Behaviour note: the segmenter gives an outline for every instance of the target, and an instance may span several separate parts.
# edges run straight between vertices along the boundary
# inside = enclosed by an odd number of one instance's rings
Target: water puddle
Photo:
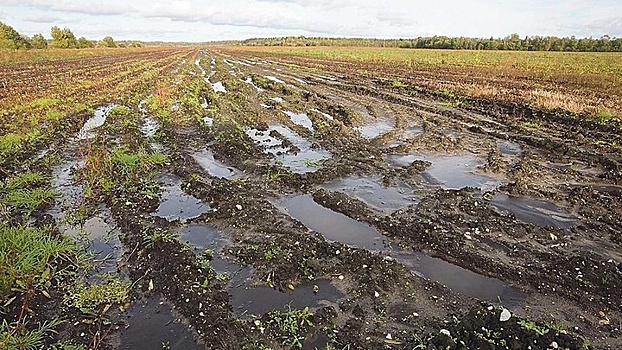
[[[304,127],[311,131],[315,131],[314,130],[312,122],[306,113],[297,113],[290,111],[284,111],[285,114],[288,115],[294,124]]]
[[[265,78],[271,81],[282,84],[286,84],[285,83],[284,81],[273,76],[265,76]]]
[[[506,307],[511,308],[515,308],[521,306],[525,301],[528,296],[517,289],[506,284],[498,279],[484,276],[450,263],[438,258],[431,257],[420,252],[408,253],[401,251],[394,256],[398,261],[411,269],[421,276],[440,283],[446,286],[452,290],[463,295],[484,301],[498,303],[500,298],[502,304]]]
[[[118,348],[123,350],[146,349],[182,349],[197,350],[206,348],[204,346],[200,346],[194,341],[195,334],[189,326],[181,322],[179,318],[172,311],[171,306],[155,297],[146,300],[137,302],[125,313],[127,322],[130,326],[120,331],[120,345]]]
[[[364,248],[372,252],[382,251],[414,271],[418,275],[438,282],[445,285],[453,290],[466,296],[488,301],[496,302],[500,296],[504,305],[521,305],[526,298],[525,294],[497,279],[484,276],[437,258],[430,257],[422,253],[408,251],[390,243],[387,238],[374,228],[366,224],[355,220],[317,204],[310,195],[299,195],[282,200],[278,205],[291,216],[301,222],[308,228],[321,234],[329,241],[337,241],[355,247]]]
[[[383,184],[380,177],[350,177],[325,184],[322,187],[329,190],[345,192],[349,195],[359,199],[371,206],[381,210],[386,213],[390,213],[396,210],[418,202],[414,196],[413,189],[405,184],[401,184],[388,187]]]
[[[227,91],[225,87],[221,81],[219,81],[213,84],[213,89],[215,92],[219,92],[226,93]]]
[[[271,100],[278,103],[282,103],[285,101],[280,97],[271,97],[270,100]]]
[[[237,171],[233,168],[226,165],[216,160],[212,152],[208,150],[203,151],[192,154],[192,156],[196,162],[210,174],[210,175],[215,177],[229,179],[235,176],[239,171]]]
[[[161,202],[156,211],[150,215],[164,218],[170,222],[178,220],[183,223],[190,219],[195,218],[206,212],[210,211],[210,207],[199,199],[191,195],[186,194],[181,187],[181,179],[173,175],[163,175],[158,179],[164,184],[164,189],[161,195]]]
[[[310,109],[310,110],[320,114],[326,118],[330,120],[334,120],[333,116],[332,116],[329,114],[323,112],[317,109],[314,108]]]
[[[213,118],[206,116],[202,119],[206,126],[211,127],[213,126],[214,118]]]
[[[191,249],[196,253],[200,253],[208,249],[215,251],[224,245],[225,241],[220,235],[218,231],[214,226],[206,225],[190,225],[183,228],[179,232],[182,240],[188,243]]]
[[[497,194],[489,203],[503,214],[512,213],[519,220],[527,223],[531,223],[543,227],[547,226],[556,227],[567,231],[577,224],[577,217],[576,217],[564,211],[559,207],[549,202],[522,197],[509,196],[505,194]]]
[[[59,225],[59,229],[65,234],[83,243],[86,249],[95,254],[95,264],[99,267],[98,272],[104,273],[116,271],[118,258],[122,255],[123,250],[122,245],[119,239],[119,233],[113,220],[112,215],[109,209],[105,208],[98,212],[95,216],[88,219],[81,225],[71,225],[63,224]]]
[[[395,125],[395,122],[390,120],[378,120],[373,123],[359,126],[354,129],[360,133],[363,138],[368,139],[373,139],[394,129]]]
[[[516,143],[510,141],[504,140],[500,140],[498,141],[497,142],[497,146],[501,154],[506,155],[513,156],[517,156],[522,154],[522,149],[520,145]]]
[[[302,79],[294,77],[293,79],[298,82],[302,84],[308,84],[308,82]]]
[[[288,214],[302,223],[308,228],[321,234],[329,241],[336,241],[350,246],[364,248],[374,252],[377,252],[385,249],[389,246],[387,238],[382,235],[379,231],[367,224],[355,220],[343,214],[335,212],[316,203],[310,195],[298,195],[281,201],[278,205],[284,209]]]
[[[262,315],[273,310],[286,311],[290,309],[317,308],[323,306],[332,304],[337,300],[343,296],[331,282],[330,280],[323,279],[304,283],[296,287],[295,290],[286,290],[282,292],[268,286],[250,286],[248,281],[240,283],[238,281],[243,278],[249,276],[248,272],[240,274],[232,280],[233,287],[230,291],[231,295],[230,302],[236,315]]]
[[[251,85],[255,88],[258,93],[260,93],[264,91],[264,89],[255,85],[251,77],[248,77],[244,82]]]
[[[195,61],[195,65],[197,66],[201,73],[201,76],[205,77],[206,73],[205,69],[200,65],[201,59],[196,59]]]
[[[325,160],[330,159],[331,155],[329,152],[322,149],[313,149],[311,143],[287,127],[280,125],[270,125],[268,130],[264,131],[253,129],[246,130],[247,135],[263,148],[265,153],[273,155],[276,159],[280,163],[291,171],[298,174],[313,172],[319,169]],[[296,149],[284,145],[284,139],[293,145]]]
[[[77,139],[84,140],[89,139],[95,137],[96,135],[92,130],[101,126],[105,123],[106,117],[109,112],[117,104],[108,104],[108,105],[97,107],[94,112],[94,116],[87,120],[77,135]]]
[[[497,188],[500,183],[497,179],[481,174],[477,174],[477,168],[483,164],[472,154],[462,155],[451,155],[435,156],[416,154],[393,154],[388,156],[389,162],[393,165],[399,167],[407,167],[414,161],[421,160],[433,163],[423,174],[426,179],[433,185],[439,185],[445,189],[460,189],[464,187],[469,187],[480,188],[483,190],[491,190]]]
[[[155,136],[156,132],[160,129],[160,125],[158,121],[149,116],[144,119],[144,123],[141,125],[140,130],[144,137],[147,138],[151,138]]]
[[[75,160],[73,161],[66,161],[52,168],[52,188],[61,195],[57,199],[58,201],[54,208],[49,211],[49,214],[58,219],[63,217],[65,212],[82,201],[84,195],[82,186],[76,185],[73,179],[73,172],[82,167],[84,162]]]

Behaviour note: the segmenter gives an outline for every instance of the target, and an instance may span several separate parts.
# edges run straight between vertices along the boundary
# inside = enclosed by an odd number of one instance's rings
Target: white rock
[[[241,205],[237,204],[236,207],[238,210],[242,210],[243,209]]]
[[[501,322],[505,322],[507,321],[511,318],[511,314],[510,311],[504,308],[501,313],[500,316],[500,320]]]
[[[450,337],[451,335],[450,331],[446,329],[442,329],[441,328],[440,333]]]
[[[375,296],[377,299],[380,295],[378,291],[375,291]]]
[[[392,335],[389,333],[386,335],[386,339],[391,340],[392,339]]]

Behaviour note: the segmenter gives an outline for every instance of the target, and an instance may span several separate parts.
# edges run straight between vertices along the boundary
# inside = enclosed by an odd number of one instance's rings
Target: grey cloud
[[[25,17],[24,16],[24,21],[36,23],[75,23],[79,22],[79,19],[70,19],[57,16],[53,16],[40,14],[36,14],[34,15],[29,15]]]
[[[593,21],[586,25],[586,28],[591,32],[595,32],[600,33],[600,35],[608,34],[609,36],[622,37],[622,17],[616,17],[612,18],[606,18],[601,20]]]
[[[118,2],[105,1],[85,0],[78,1],[60,0],[53,1],[43,0],[27,0],[19,3],[28,5],[36,9],[57,11],[58,12],[68,12],[91,15],[120,15],[132,10],[130,6],[118,3]]]

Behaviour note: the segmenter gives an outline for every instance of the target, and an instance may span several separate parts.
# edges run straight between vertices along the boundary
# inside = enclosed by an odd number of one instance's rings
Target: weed
[[[18,210],[23,211],[24,215],[28,216],[39,207],[45,203],[49,203],[57,194],[56,192],[48,189],[38,188],[32,189],[21,189],[12,191],[5,195],[3,199],[8,206]]]
[[[540,127],[539,123],[535,122],[526,121],[521,123],[521,126],[525,128],[537,129],[541,128]]]
[[[26,291],[26,290],[46,288],[50,283],[51,279],[55,277],[57,265],[52,264],[53,259],[64,258],[77,251],[79,247],[68,240],[52,236],[49,228],[17,227],[0,226],[0,300],[5,297],[13,290]]]
[[[268,314],[268,319],[266,329],[274,333],[281,340],[283,345],[298,348],[302,348],[304,339],[305,339],[307,327],[313,326],[311,319],[312,315],[307,307],[301,310],[293,309],[292,310],[290,305],[287,312],[273,311]]]
[[[63,323],[61,320],[56,319],[38,324],[34,329],[28,329],[28,324],[26,323],[20,324],[19,329],[15,329],[18,325],[9,324],[5,318],[0,325],[0,348],[5,349],[35,350],[44,348],[46,341],[52,338],[57,333],[54,328]]]
[[[539,336],[541,336],[547,334],[550,330],[550,329],[544,326],[540,326],[535,323],[536,322],[530,321],[522,320],[517,323],[525,330],[530,331],[535,333]]]
[[[115,277],[107,276],[106,282],[99,284],[94,284],[87,286],[79,283],[66,295],[65,300],[66,304],[77,308],[88,314],[94,314],[101,305],[124,304],[129,295],[130,287],[129,283],[122,281]]]
[[[392,82],[392,86],[396,88],[402,88],[407,87],[407,84],[406,84],[399,80],[395,80]]]

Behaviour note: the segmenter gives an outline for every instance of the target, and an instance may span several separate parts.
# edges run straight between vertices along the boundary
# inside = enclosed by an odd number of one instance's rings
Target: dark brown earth
[[[154,138],[145,138],[139,128],[111,128],[108,120],[91,144],[110,148],[119,143],[148,148],[156,141],[171,161],[156,170],[160,197],[150,199],[137,189],[123,187],[88,202],[91,214],[108,207],[122,246],[114,272],[132,284],[132,299],[124,311],[108,310],[105,323],[80,324],[84,316],[66,307],[62,312],[70,319],[59,338],[103,340],[90,348],[128,348],[140,334],[129,334],[143,322],[132,306],[145,305],[144,313],[170,312],[170,322],[152,327],[153,333],[173,329],[163,347],[220,349],[313,348],[342,349],[581,349],[618,349],[621,345],[622,278],[622,193],[618,128],[585,122],[580,116],[561,111],[546,112],[519,105],[457,96],[447,99],[431,91],[393,86],[381,71],[373,80],[352,70],[320,71],[270,61],[270,57],[234,57],[222,52],[198,53],[200,69],[191,62],[181,67],[181,84],[170,87],[188,93],[187,81],[202,85],[192,97],[208,102],[202,109],[180,99],[180,108],[164,119],[155,111],[139,110],[137,101],[116,101],[131,107],[138,126],[154,115],[161,129]],[[284,315],[308,306],[310,316],[298,312],[287,328],[279,327]],[[269,149],[270,141],[253,142],[259,134],[281,140],[282,150]],[[306,113],[314,130],[290,118],[285,112]],[[161,214],[168,193],[172,193],[173,216]],[[66,161],[79,156],[67,145],[60,153]],[[167,192],[166,181],[179,182],[181,192]],[[211,85],[221,81],[228,92],[214,92]],[[209,149],[214,159],[196,155]],[[212,57],[217,62],[210,78]],[[246,81],[249,77],[260,91]]]

